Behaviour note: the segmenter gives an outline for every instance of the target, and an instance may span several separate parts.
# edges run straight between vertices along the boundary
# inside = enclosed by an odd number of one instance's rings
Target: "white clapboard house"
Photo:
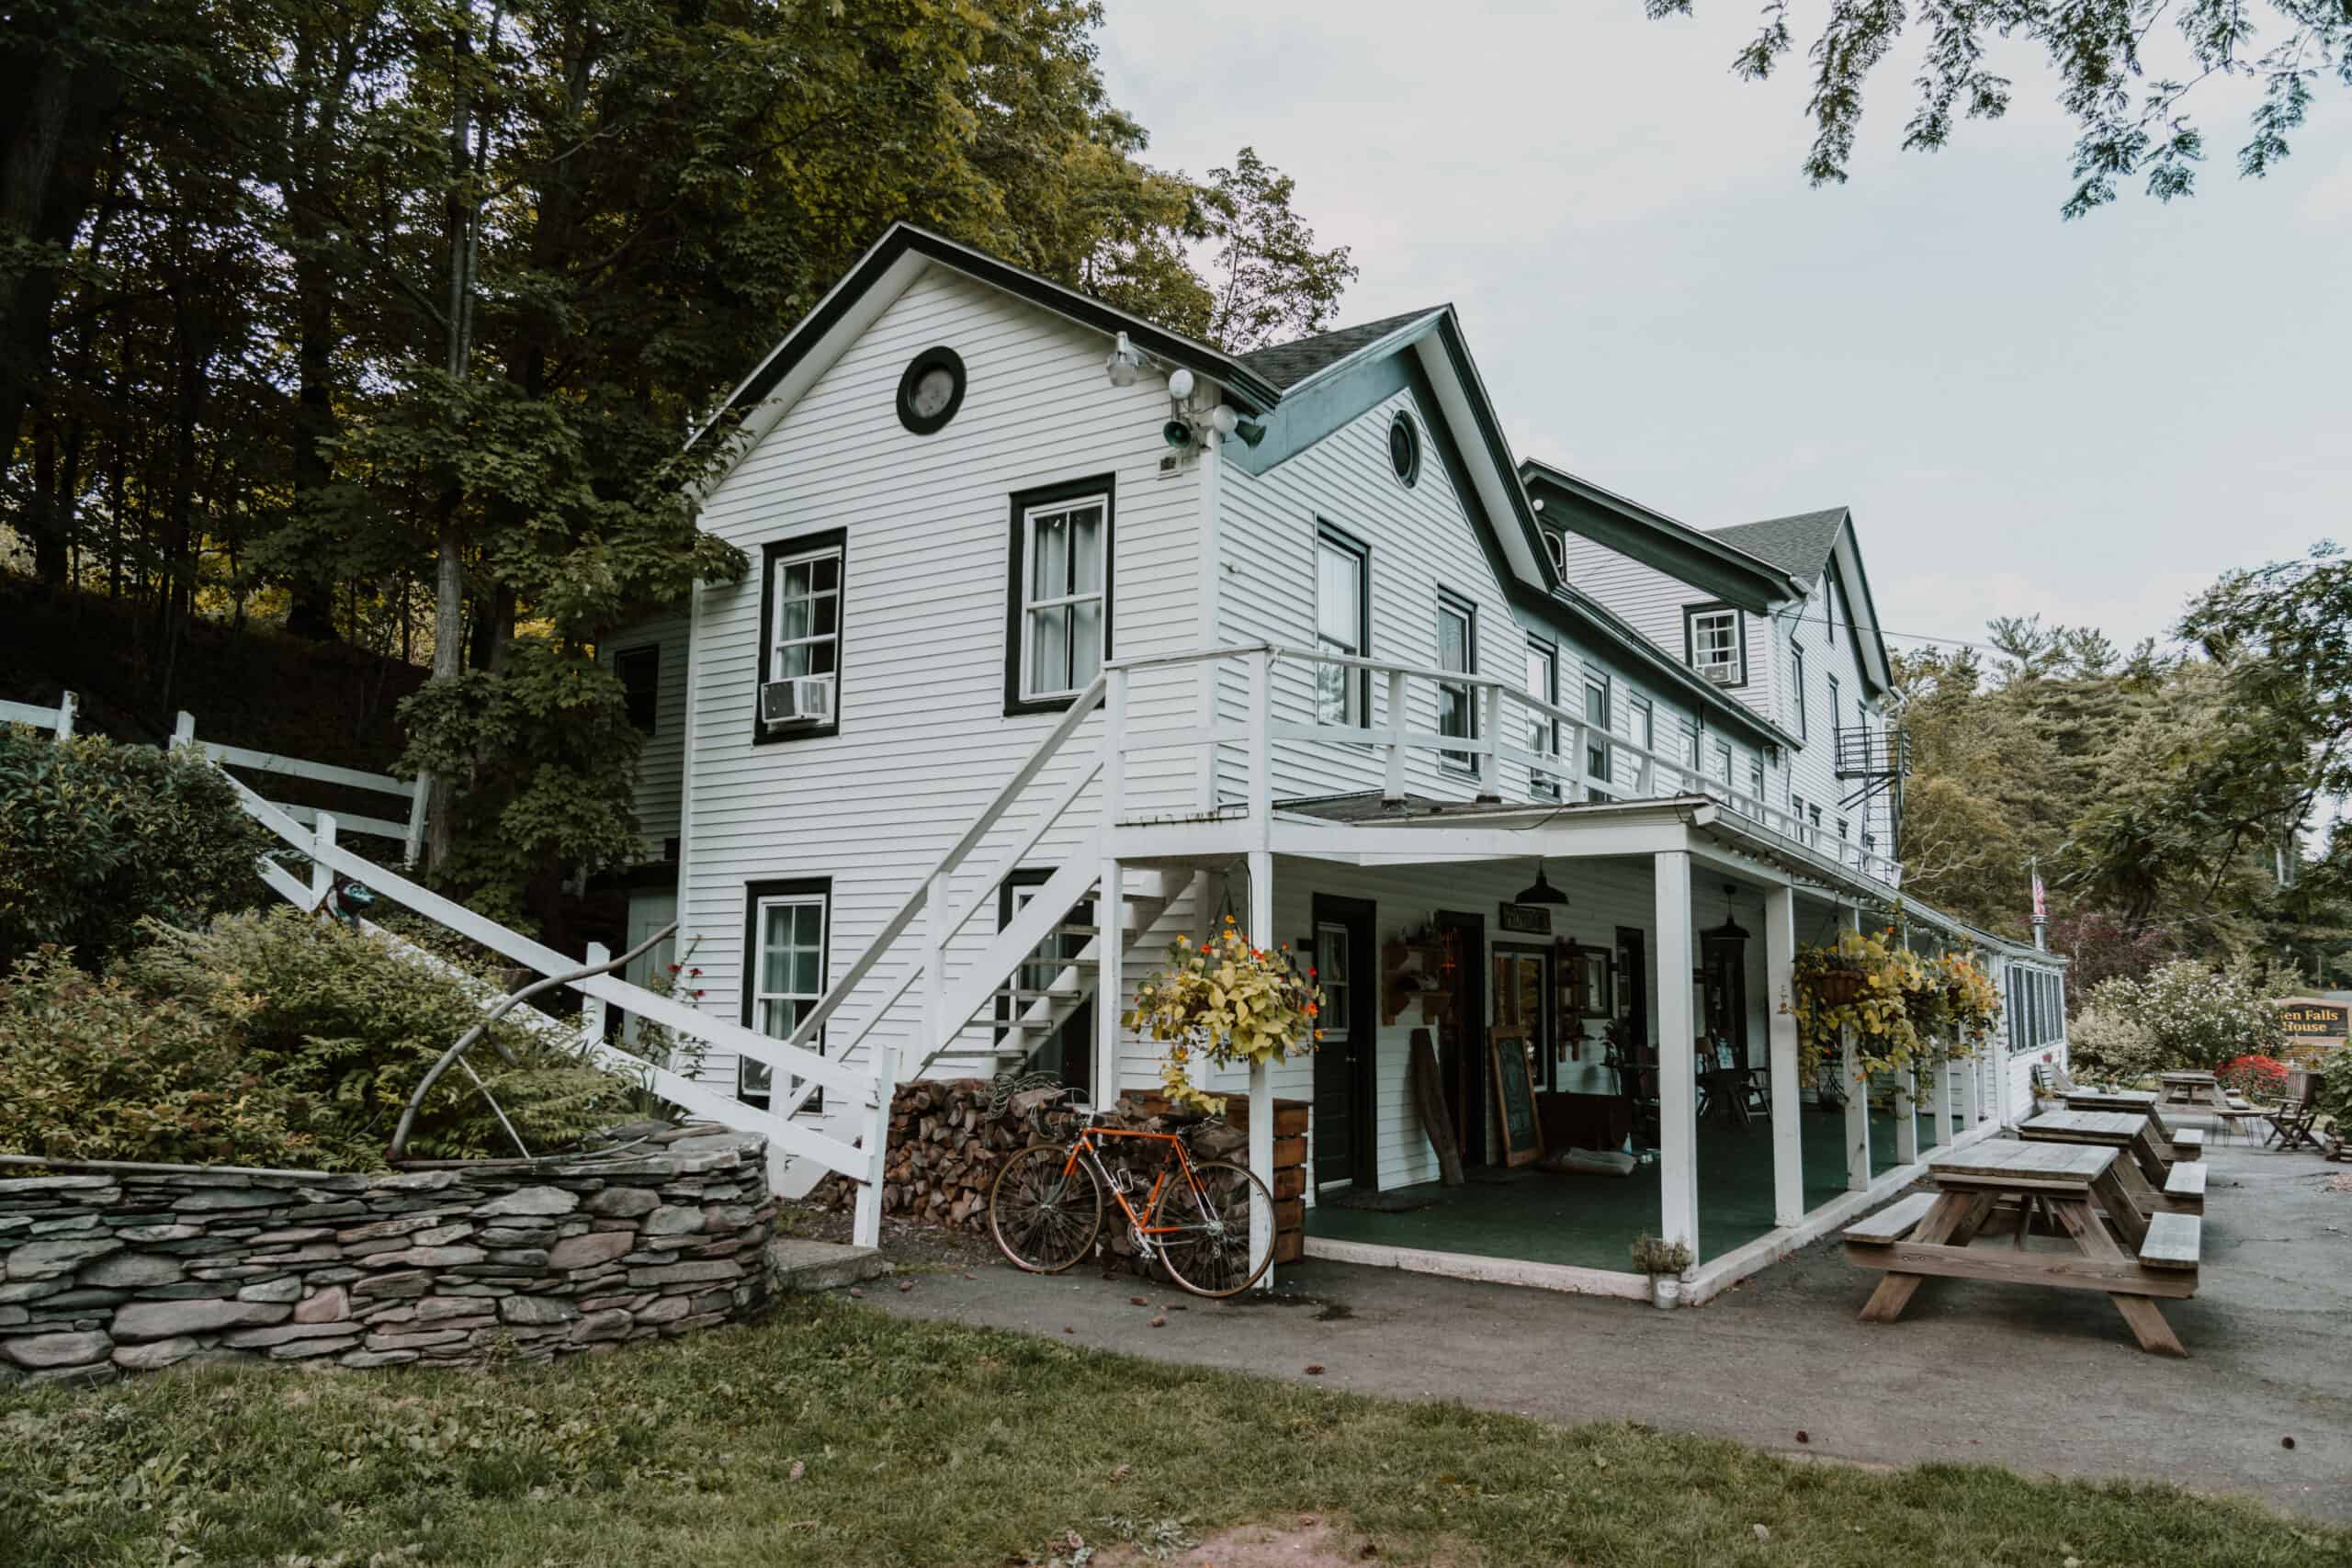
[[[1692,1242],[1701,1298],[1884,1191],[1928,1146],[1978,1136],[2027,1104],[2026,1064],[2063,1048],[2058,963],[1908,904],[1909,940],[1976,951],[2005,969],[2017,1054],[1870,1095],[1799,1080],[1792,1021],[1777,1010],[1793,949],[1896,906],[1901,744],[1884,717],[1889,678],[1853,519],[1841,509],[1702,531],[1509,450],[1451,305],[1234,357],[961,246],[903,225],[890,230],[734,392],[738,450],[701,499],[701,521],[753,565],[606,647],[648,739],[639,798],[647,863],[629,874],[632,939],[674,919],[704,1010],[904,1078],[1046,1069],[1107,1101],[1159,1078],[1155,1049],[1115,1027],[1120,1001],[1170,946],[1230,911],[1254,939],[1310,949],[1330,999],[1319,1055],[1210,1086],[1313,1103],[1304,1203],[1308,1253],[1635,1293],[1624,1243],[1644,1231]],[[1422,1115],[1443,1115],[1472,1168],[1501,1161],[1493,1051],[1524,1050],[1553,1142],[1656,1151],[1627,1178],[1536,1174],[1444,1190]],[[869,1139],[874,1111],[713,1053],[700,1070],[743,1098]],[[1417,1102],[1407,1065],[1417,1030],[1437,1056],[1444,1106]],[[1273,1117],[1254,1114],[1252,1158],[1270,1170]],[[1744,1124],[1729,1104],[1727,1064],[1747,1074]]]

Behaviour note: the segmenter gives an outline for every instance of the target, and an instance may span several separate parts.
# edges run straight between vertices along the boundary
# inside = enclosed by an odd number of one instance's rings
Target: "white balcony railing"
[[[1423,774],[1475,786],[1478,798],[1539,805],[1705,796],[1791,845],[1893,888],[1901,886],[1901,863],[1853,840],[1831,835],[1795,814],[1708,773],[1697,758],[1668,754],[1589,722],[1582,714],[1528,693],[1508,680],[1275,644],[1259,644],[1111,660],[1105,667],[1106,733],[1112,738],[1106,782],[1114,799],[1125,794],[1129,760],[1140,752],[1208,746],[1239,748],[1246,760],[1251,813],[1271,810],[1278,748],[1344,748],[1358,768],[1376,758],[1380,790],[1390,800],[1406,796],[1417,756],[1432,764]],[[1227,720],[1140,728],[1129,723],[1128,678],[1144,671],[1239,664],[1250,676],[1239,725]],[[1314,712],[1315,671],[1334,667],[1367,674],[1369,688],[1357,698],[1364,722],[1357,726],[1284,717],[1281,710]],[[1471,734],[1443,733],[1432,725],[1445,690],[1462,694],[1456,709],[1472,716]],[[1285,690],[1278,677],[1283,666],[1304,668],[1308,678]],[[1598,750],[1607,765],[1605,776],[1589,771],[1590,755]]]

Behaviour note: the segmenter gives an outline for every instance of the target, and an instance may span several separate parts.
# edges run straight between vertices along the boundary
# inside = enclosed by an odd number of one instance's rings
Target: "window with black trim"
[[[1355,657],[1368,657],[1370,612],[1369,547],[1329,523],[1318,524],[1317,546],[1317,647],[1325,652]],[[1315,668],[1316,713],[1318,723],[1360,728],[1369,722],[1371,671],[1348,666],[1318,663]]]
[[[631,727],[646,736],[653,736],[657,732],[660,654],[658,644],[620,649],[614,655],[613,671],[623,689],[626,716]]]
[[[1476,674],[1476,609],[1473,603],[1442,588],[1438,591],[1436,618],[1439,670],[1464,674]],[[1470,682],[1438,682],[1438,734],[1474,740],[1479,733],[1474,686]],[[1451,770],[1472,771],[1476,758],[1470,752],[1443,751],[1440,753],[1442,765]]]
[[[1589,779],[1604,784],[1612,781],[1613,747],[1611,743],[1611,688],[1608,674],[1588,668],[1585,673],[1584,711],[1589,728],[1586,749],[1586,772]]]
[[[1399,409],[1393,417],[1388,434],[1389,456],[1392,470],[1398,480],[1408,489],[1416,484],[1421,466],[1421,436],[1410,414]]]
[[[844,531],[834,530],[767,544],[763,550],[763,625],[754,740],[771,742],[838,734],[841,706],[846,548]]]
[[[1804,647],[1792,641],[1791,647],[1792,729],[1800,739],[1808,739],[1806,707],[1806,661]]]
[[[1628,704],[1631,719],[1632,737],[1635,744],[1645,752],[1654,752],[1656,748],[1655,712],[1651,700],[1645,696],[1629,694]]]
[[[1691,668],[1711,682],[1726,688],[1746,685],[1744,613],[1729,605],[1686,606],[1685,614],[1687,659]]]
[[[1699,772],[1701,753],[1701,728],[1697,717],[1687,715],[1677,715],[1677,740],[1675,756],[1685,773],[1683,786],[1686,791],[1696,793],[1702,791],[1702,780]]]
[[[1012,497],[1006,703],[1007,713],[1042,712],[1066,707],[1097,677],[1112,646],[1114,518],[1114,479],[1109,475],[1021,493]]]
[[[1732,786],[1734,760],[1732,748],[1728,743],[1718,740],[1713,746],[1713,776],[1728,794]]]
[[[828,877],[747,883],[741,1022],[755,1032],[779,1040],[787,1038],[821,999],[827,986],[831,881]],[[739,1056],[737,1096],[746,1102],[765,1110],[774,1097],[772,1074],[767,1066]],[[813,1111],[822,1111],[822,1089],[817,1089],[799,1109]],[[823,1055],[823,1031],[820,1029],[804,1048]],[[802,1080],[792,1079],[786,1097],[797,1093]]]
[[[1558,766],[1560,755],[1560,722],[1550,714],[1530,709],[1527,748],[1540,761],[1531,771],[1531,792],[1540,798],[1561,799],[1563,774]],[[1530,637],[1526,655],[1526,689],[1529,695],[1556,707],[1558,701],[1559,660],[1556,646],[1544,638]]]
[[[1565,581],[1568,574],[1567,557],[1567,542],[1564,531],[1548,526],[1540,526],[1546,553],[1556,571]]]
[[[1833,742],[1842,726],[1842,716],[1840,709],[1841,687],[1838,675],[1834,671],[1825,674],[1827,692],[1827,713],[1831,720]]]
[[[965,394],[967,382],[965,365],[955,351],[943,345],[930,348],[918,355],[904,370],[897,393],[897,412],[901,424],[911,433],[925,436],[941,429],[956,416]]]
[[[1747,773],[1749,800],[1744,807],[1747,814],[1760,819],[1764,810],[1766,774],[1764,761],[1759,757],[1750,757]]]

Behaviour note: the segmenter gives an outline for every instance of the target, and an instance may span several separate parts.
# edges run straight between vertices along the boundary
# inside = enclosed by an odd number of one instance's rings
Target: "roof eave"
[[[1562,526],[1732,604],[1758,614],[1804,597],[1804,591],[1792,574],[1669,516],[1537,458],[1521,463],[1521,478],[1531,491],[1550,489],[1588,508],[1581,529],[1568,514],[1556,519]],[[1594,514],[1606,521],[1593,526]]]

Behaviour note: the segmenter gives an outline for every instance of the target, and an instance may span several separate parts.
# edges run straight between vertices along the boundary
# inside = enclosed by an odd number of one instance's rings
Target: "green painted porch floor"
[[[1628,1269],[1631,1243],[1660,1229],[1659,1168],[1653,1162],[1623,1178],[1541,1172],[1528,1167],[1499,1181],[1474,1180],[1456,1190],[1432,1182],[1391,1190],[1403,1196],[1434,1200],[1429,1206],[1397,1213],[1317,1205],[1306,1213],[1306,1231],[1313,1237],[1619,1270]],[[1770,1127],[1760,1117],[1744,1130],[1709,1120],[1698,1126],[1700,1258],[1710,1261],[1774,1229]],[[1845,1194],[1847,1188],[1840,1118],[1808,1108],[1801,1122],[1804,1202],[1808,1213]],[[1891,1115],[1871,1116],[1873,1170],[1894,1165],[1894,1123]],[[1920,1117],[1920,1146],[1930,1146],[1934,1122]]]

